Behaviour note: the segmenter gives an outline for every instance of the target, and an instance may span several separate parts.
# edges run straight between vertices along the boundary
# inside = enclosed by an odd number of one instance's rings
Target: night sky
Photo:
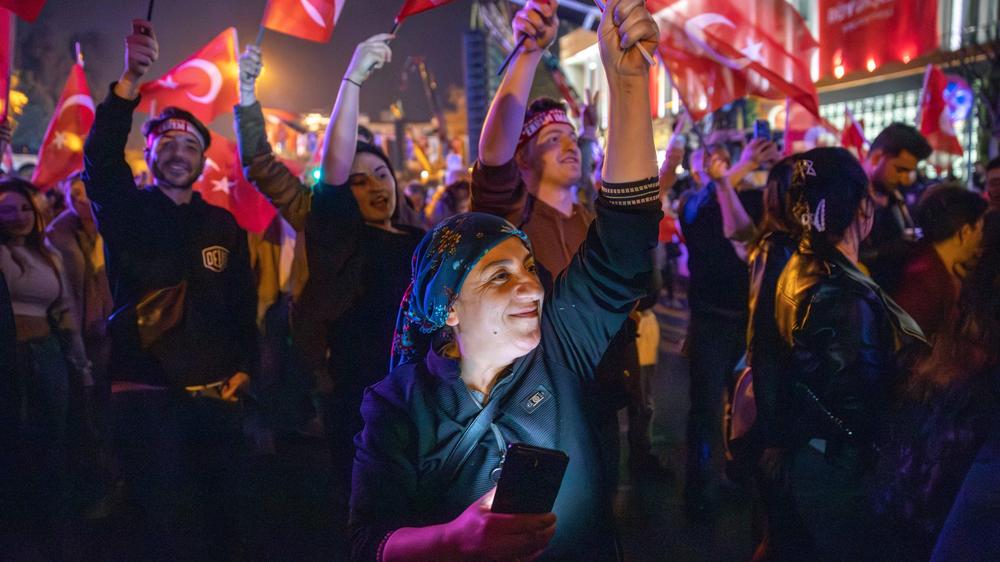
[[[329,111],[354,46],[369,35],[388,31],[403,0],[347,0],[330,43],[320,44],[268,31],[263,44],[265,72],[258,87],[258,96],[264,105],[295,111]],[[97,102],[104,98],[108,81],[117,78],[122,68],[124,38],[131,30],[130,19],[145,16],[148,3],[143,0],[49,0],[35,24],[19,23],[18,35],[26,34],[30,26],[47,25],[53,48],[70,50],[70,36],[83,33],[82,49],[85,55],[88,80]],[[429,68],[436,76],[443,93],[449,84],[462,85],[462,33],[468,26],[471,1],[459,0],[451,4],[408,19],[393,44],[394,62],[373,76],[365,86],[361,109],[375,118],[398,97],[400,74],[407,56],[425,56]],[[254,41],[266,0],[158,0],[155,4],[153,20],[160,46],[160,58],[146,77],[155,79],[191,54],[228,26],[236,26],[242,44]],[[419,83],[413,81],[402,99],[409,118],[424,119],[429,114]]]

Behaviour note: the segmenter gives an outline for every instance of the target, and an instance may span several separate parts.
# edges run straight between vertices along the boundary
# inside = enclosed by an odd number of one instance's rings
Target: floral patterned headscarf
[[[398,314],[392,350],[391,369],[403,364],[423,359],[429,348],[434,334],[445,326],[449,311],[458,294],[467,275],[489,250],[511,237],[518,237],[530,251],[531,247],[526,235],[503,218],[483,213],[463,213],[445,220],[425,236],[414,252],[411,283],[403,297]]]

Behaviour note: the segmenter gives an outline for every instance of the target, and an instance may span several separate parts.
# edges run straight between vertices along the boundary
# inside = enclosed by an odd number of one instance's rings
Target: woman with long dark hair
[[[792,209],[805,230],[803,240],[781,274],[776,291],[775,314],[778,331],[790,353],[786,371],[791,394],[781,425],[789,429],[787,458],[789,491],[803,526],[795,550],[795,559],[828,560],[865,560],[879,557],[872,533],[874,525],[865,490],[877,455],[876,434],[898,374],[901,355],[908,346],[925,341],[917,324],[858,268],[858,248],[871,230],[874,205],[869,196],[869,181],[862,167],[850,153],[839,147],[803,152],[793,165],[792,182],[800,186]]]
[[[14,411],[14,428],[3,428],[4,433],[11,432],[13,445],[4,452],[13,461],[11,487],[5,490],[1,511],[6,523],[24,525],[24,535],[30,543],[58,548],[60,528],[66,521],[66,429],[69,398],[70,376],[79,377],[81,385],[91,385],[90,368],[72,312],[72,306],[58,253],[45,240],[42,218],[33,200],[34,186],[22,179],[11,177],[0,180],[0,271],[6,280],[15,321],[16,345],[13,380],[2,383],[12,387],[4,390]],[[49,554],[63,554],[57,550]]]

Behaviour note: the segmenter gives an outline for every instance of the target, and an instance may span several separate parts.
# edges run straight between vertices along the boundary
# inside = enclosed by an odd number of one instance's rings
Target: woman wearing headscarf
[[[424,231],[397,223],[397,184],[392,166],[382,149],[358,138],[358,117],[362,83],[392,57],[387,42],[391,36],[382,33],[358,44],[341,85],[326,133],[320,182],[311,188],[301,183],[273,153],[266,139],[262,109],[254,94],[254,83],[262,67],[260,50],[251,44],[241,59],[241,98],[236,113],[241,155],[249,179],[280,211],[283,217],[299,232],[304,232],[308,278],[298,298],[293,302],[291,318],[294,361],[315,378],[318,404],[333,462],[336,525],[346,526],[354,434],[361,430],[360,406],[363,388],[378,381],[388,366],[396,313],[407,284],[411,257]]]
[[[813,149],[798,156],[793,166],[791,182],[799,187],[793,210],[805,230],[801,244],[784,269],[778,281],[775,306],[776,325],[791,357],[785,371],[791,393],[788,407],[783,408],[779,426],[789,428],[787,456],[789,492],[803,524],[793,558],[817,560],[866,560],[879,558],[872,513],[865,494],[877,453],[876,434],[889,403],[889,395],[899,373],[899,360],[906,347],[925,342],[915,321],[890,299],[874,281],[858,269],[858,247],[871,231],[874,205],[869,196],[869,182],[859,162],[843,148]]]
[[[555,279],[551,294],[544,293],[526,235],[500,217],[476,213],[458,215],[445,221],[423,239],[414,256],[412,282],[400,310],[393,355],[397,365],[387,377],[367,390],[362,408],[365,426],[356,443],[351,509],[354,558],[363,560],[460,559],[566,558],[612,560],[616,557],[612,514],[605,499],[591,409],[587,407],[583,391],[606,347],[646,287],[661,214],[648,105],[648,68],[634,44],[654,48],[659,31],[640,0],[612,0],[608,5],[599,30],[601,53],[611,88],[608,148],[595,223],[566,271]],[[570,459],[552,514],[498,514],[489,509],[507,445],[517,442],[564,451]],[[466,450],[456,451],[464,432],[483,409],[492,409],[489,428]],[[453,451],[464,461],[450,463]]]

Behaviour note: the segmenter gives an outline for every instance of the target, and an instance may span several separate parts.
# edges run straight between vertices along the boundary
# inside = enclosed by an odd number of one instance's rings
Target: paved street
[[[688,375],[686,359],[680,354],[689,312],[668,307],[666,298],[662,298],[655,310],[661,325],[660,361],[653,385],[657,410],[654,418],[653,441],[655,451],[667,461],[674,474],[672,479],[662,482],[633,479],[623,462],[622,477],[616,511],[628,561],[740,561],[749,559],[754,548],[750,527],[750,495],[738,491],[721,494],[720,508],[715,518],[707,523],[690,523],[684,514],[682,496],[685,417],[688,409]],[[622,434],[623,458],[627,458],[627,445]]]

